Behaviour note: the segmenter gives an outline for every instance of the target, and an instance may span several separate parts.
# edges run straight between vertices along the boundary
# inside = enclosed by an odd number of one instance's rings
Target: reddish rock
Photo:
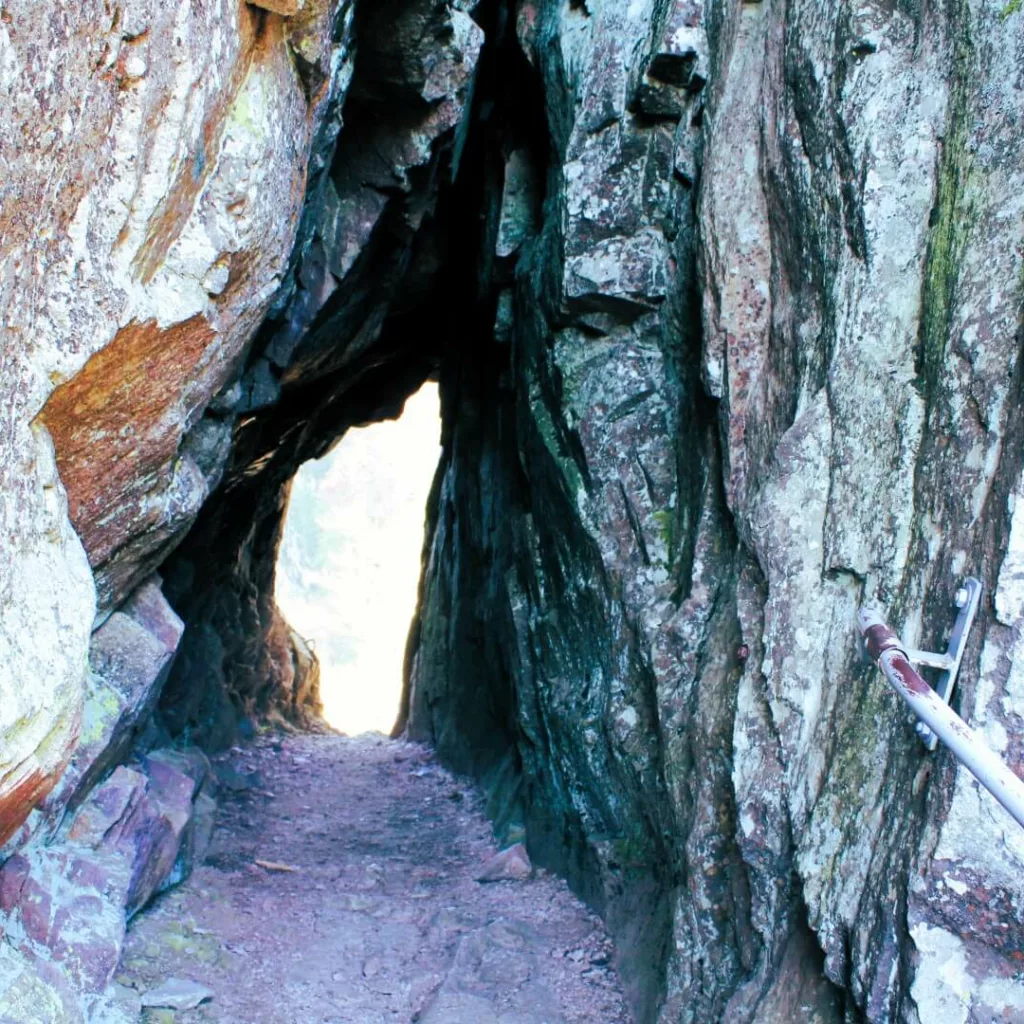
[[[68,838],[73,842],[97,848],[118,824],[123,821],[131,808],[140,801],[145,790],[145,777],[138,772],[120,765],[104,783],[93,792],[77,813],[68,830]]]
[[[0,868],[0,905],[19,949],[28,956],[43,956],[59,964],[78,991],[99,994],[107,989],[119,961],[126,920],[163,887],[186,877],[194,855],[208,841],[212,815],[209,798],[204,799],[200,824],[193,826],[194,802],[208,766],[200,752],[159,751],[145,760],[148,776],[121,765],[90,795],[70,823],[64,843],[50,846],[36,844],[9,858]]]
[[[161,587],[162,582],[159,576],[154,575],[136,588],[128,599],[119,609],[156,637],[170,653],[175,651],[183,633],[184,626],[181,620],[164,597]]]
[[[185,487],[179,495],[174,493],[174,480],[184,481],[187,475],[174,458],[190,420],[220,386],[220,367],[207,356],[217,333],[205,317],[198,316],[163,329],[154,321],[129,324],[73,378],[52,393],[40,417],[54,438],[59,471],[68,495],[68,513],[86,548],[94,569],[106,563],[127,538],[150,535],[145,547],[156,548],[197,513],[205,490]],[[112,598],[122,597],[122,582],[113,586]],[[142,553],[137,543],[132,552],[136,561]],[[167,496],[161,501],[153,501],[154,494]]]
[[[0,847],[4,844],[16,831],[34,807],[41,802],[54,787],[60,775],[46,775],[37,769],[29,772],[26,777],[15,783],[0,794]]]
[[[17,892],[17,902],[8,912],[10,921],[19,924],[17,948],[29,955],[44,956],[58,963],[81,991],[102,992],[116,971],[124,936],[124,916],[116,904],[116,894],[123,893],[129,879],[129,866],[125,859],[114,851],[86,851],[71,846],[64,848],[40,848],[0,870],[0,887],[10,871],[24,880]]]
[[[7,860],[0,871],[0,909],[7,915],[17,906],[28,877],[31,866],[24,856],[16,854]]]
[[[23,1024],[40,1021],[57,1024],[90,1024],[82,1011],[75,991],[68,978],[59,966],[42,957],[16,950],[5,942],[0,942],[0,1024]]]
[[[156,581],[148,581],[132,595],[120,611],[114,613],[93,635],[90,648],[90,672],[86,680],[86,698],[78,746],[67,769],[44,806],[51,820],[57,820],[67,806],[74,807],[95,783],[109,768],[127,755],[139,730],[154,710],[184,627],[163,596]]]
[[[146,773],[155,785],[159,787],[169,785],[175,788],[184,785],[180,780],[187,779],[188,796],[191,800],[213,772],[209,759],[199,748],[191,747],[184,749],[162,749],[150,752],[142,759]]]
[[[130,880],[123,898],[123,910],[130,917],[158,891],[173,871],[185,832],[192,815],[192,796],[196,788],[194,780],[166,765],[161,765],[155,777],[148,779],[127,769],[118,768],[114,776],[120,775],[115,796],[117,801],[125,800],[125,812],[98,837],[97,820],[93,821],[88,838],[82,833],[83,840],[92,842],[97,849],[114,849],[124,856],[131,866]],[[89,802],[95,806],[106,786]],[[133,787],[130,795],[124,792],[125,785]]]

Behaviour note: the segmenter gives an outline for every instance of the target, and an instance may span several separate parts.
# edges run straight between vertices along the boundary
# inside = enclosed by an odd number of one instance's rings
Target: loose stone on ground
[[[254,781],[248,788],[224,791],[211,852],[189,880],[132,921],[119,980],[143,995],[171,979],[188,980],[210,990],[213,999],[173,1014],[176,1022],[216,1021],[220,1024],[469,1024],[629,1024],[603,924],[574,898],[563,881],[531,866],[524,848],[498,852],[476,796],[440,767],[423,747],[377,737],[303,736],[263,739],[222,759],[218,775],[237,774]],[[486,885],[476,880],[493,872],[509,880]],[[168,1011],[150,1009],[143,1018],[155,1021]],[[289,865],[291,872],[258,865]]]
[[[177,978],[169,978],[168,980],[144,993],[141,998],[142,1008],[165,1008],[175,1010],[187,1010],[195,1008],[213,997],[214,993],[207,987],[194,982]]]

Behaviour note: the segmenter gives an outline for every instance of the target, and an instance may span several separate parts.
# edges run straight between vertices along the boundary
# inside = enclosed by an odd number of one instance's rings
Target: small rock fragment
[[[240,772],[229,764],[221,764],[214,765],[214,772],[221,786],[234,792],[241,792],[260,787],[260,781],[259,772]]]
[[[142,77],[146,74],[147,66],[144,60],[140,57],[136,56],[132,56],[125,61],[125,71],[126,77],[133,79],[137,79]]]
[[[295,866],[277,862],[260,859],[255,859],[253,864],[269,872],[292,873],[298,873],[301,869]]]
[[[492,857],[484,866],[480,874],[475,877],[478,882],[492,882],[506,880],[522,880],[528,878],[532,872],[532,864],[525,847],[522,843],[517,843]]]
[[[205,1001],[212,999],[214,994],[209,988],[193,981],[174,978],[169,978],[160,985],[143,994],[141,1001],[142,1007],[166,1008],[176,1010],[186,1010],[195,1008]]]

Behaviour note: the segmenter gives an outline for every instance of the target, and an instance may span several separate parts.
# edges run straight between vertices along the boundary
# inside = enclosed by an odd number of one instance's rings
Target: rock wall
[[[1021,487],[1021,17],[1016,5],[642,2],[585,3],[520,3],[510,25],[543,87],[550,146],[506,153],[504,200],[490,204],[491,237],[511,237],[515,274],[493,276],[495,323],[468,340],[442,383],[451,413],[430,528],[424,596],[412,652],[409,730],[488,782],[500,827],[527,830],[533,852],[602,904],[618,939],[642,1021],[793,1020],[797,1005],[817,1020],[983,1020],[1024,1015],[1020,978],[1023,839],[1011,821],[948,755],[923,752],[898,701],[858,655],[853,617],[861,601],[878,601],[912,644],[941,649],[959,576],[979,575],[988,595],[967,654],[958,707],[1020,771],[1019,491]],[[523,215],[523,166],[543,205]]]
[[[421,325],[438,319],[451,294],[439,286],[449,249],[445,189],[460,149],[457,128],[461,124],[484,34],[460,5],[425,0],[368,6],[357,12],[353,30],[358,39],[350,87],[333,128],[319,141],[288,275],[252,344],[242,376],[224,394],[235,418],[219,499],[207,504],[187,540],[165,567],[168,595],[187,623],[185,634],[162,704],[170,730],[221,747],[235,739],[239,717],[253,719],[271,712],[302,722],[317,708],[292,681],[287,657],[276,657],[283,623],[272,599],[275,565],[291,476],[304,460],[324,455],[349,427],[399,415],[405,400],[439,367],[444,336]]]
[[[145,579],[192,523],[230,448],[230,422],[221,429],[221,443],[189,444],[205,408],[236,370],[284,274],[302,206],[312,141],[348,83],[344,3],[311,3],[292,21],[237,2],[165,5],[142,0],[116,6],[88,3],[58,10],[49,4],[6,3],[0,21],[0,65],[8,104],[0,124],[0,150],[4,171],[0,280],[5,330],[0,464],[4,536],[12,539],[0,569],[5,614],[0,639],[5,672],[0,687],[0,838],[5,839],[66,764],[79,732],[87,646],[97,604],[102,618]]]
[[[1019,983],[1024,839],[947,754],[926,755],[896,699],[857,654],[854,609],[875,600],[910,643],[941,648],[959,576],[978,575],[987,595],[965,662],[958,707],[1019,771],[1024,684],[1021,369],[1024,9],[969,0],[848,4],[845,0],[321,0],[161,5],[133,0],[123,5],[7,3],[0,12],[0,79],[10,100],[0,120],[0,299],[4,308],[0,382],[0,599],[0,992],[9,1005],[116,1014],[108,983],[126,916],[186,866],[195,822],[208,815],[201,755],[152,754],[170,743],[224,746],[258,718],[316,719],[317,665],[272,604],[274,565],[291,474],[353,426],[392,416],[427,376],[441,379],[445,449],[431,498],[419,613],[410,636],[402,727],[487,785],[497,828],[568,877],[610,920],[639,1021],[1024,1020]],[[76,952],[57,917],[32,916],[41,892],[59,909],[85,899],[96,943]],[[85,892],[68,885],[90,865]]]
[[[128,916],[187,871],[212,810],[195,740],[216,748],[232,742],[259,718],[314,726],[319,709],[317,660],[272,603],[274,563],[290,478],[302,460],[324,453],[351,424],[392,416],[438,364],[439,340],[410,333],[408,323],[430,301],[446,247],[433,212],[453,157],[483,33],[458,2],[393,3],[357,9],[350,0],[261,5],[232,1],[199,5],[10,5],[0,11],[0,71],[15,100],[0,121],[0,152],[4,165],[0,268],[5,314],[0,511],[11,544],[0,563],[5,613],[0,629],[0,888],[0,1020],[123,1021],[138,1013],[111,984]]]
[[[156,754],[105,777],[118,762],[168,740],[152,717],[183,627],[150,575],[186,533],[228,461],[236,412],[218,393],[244,370],[247,352],[290,263],[317,141],[334,131],[351,72],[352,4],[312,0],[288,19],[237,1],[165,4],[131,0],[120,5],[5,3],[0,14],[0,75],[6,105],[0,119],[0,303],[3,309],[0,384],[0,531],[6,540],[0,560],[0,864],[0,1020],[128,1020],[110,982],[117,965],[126,917],[187,870],[200,821],[212,825],[209,796],[198,791],[204,771],[157,764]]]

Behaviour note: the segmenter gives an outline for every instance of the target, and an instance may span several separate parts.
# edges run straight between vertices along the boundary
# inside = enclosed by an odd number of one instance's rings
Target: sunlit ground
[[[314,645],[321,664],[322,696],[328,722],[348,734],[392,729],[399,706],[405,642],[415,607],[427,496],[439,456],[440,429],[437,385],[427,384],[408,401],[401,419],[350,431],[326,458],[306,463],[295,476],[277,570],[276,599],[288,622]]]

